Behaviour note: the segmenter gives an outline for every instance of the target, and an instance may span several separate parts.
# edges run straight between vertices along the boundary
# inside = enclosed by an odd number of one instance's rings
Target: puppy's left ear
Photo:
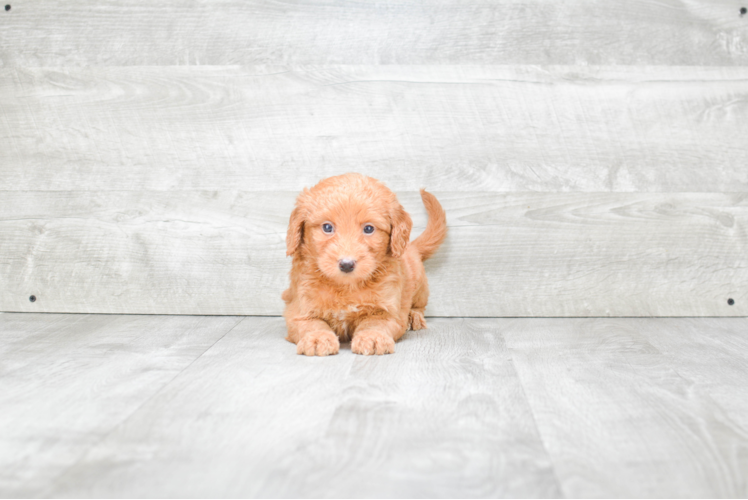
[[[392,256],[398,258],[403,254],[410,240],[410,235],[412,228],[412,219],[399,203],[395,201],[394,207],[390,214],[391,222],[390,247],[390,252]]]

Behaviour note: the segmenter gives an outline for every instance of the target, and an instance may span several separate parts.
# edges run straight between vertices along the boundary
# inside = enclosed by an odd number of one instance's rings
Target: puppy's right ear
[[[402,256],[410,240],[410,233],[412,229],[412,219],[400,204],[395,200],[394,207],[390,216],[391,220],[390,252],[392,256],[398,258]]]
[[[304,218],[299,207],[296,205],[291,214],[286,238],[287,248],[287,256],[290,256],[296,253],[300,248],[303,241],[304,225]]]

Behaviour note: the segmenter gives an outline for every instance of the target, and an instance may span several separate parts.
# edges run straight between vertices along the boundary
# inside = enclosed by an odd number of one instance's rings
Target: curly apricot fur
[[[337,354],[340,342],[352,339],[351,348],[354,353],[367,355],[394,353],[394,344],[408,328],[421,329],[426,327],[423,311],[427,303],[429,292],[423,262],[435,252],[446,236],[446,218],[442,207],[433,195],[421,190],[422,199],[429,215],[427,227],[415,241],[410,241],[412,222],[392,191],[377,180],[358,174],[347,174],[323,180],[311,189],[305,189],[298,197],[290,218],[287,237],[287,254],[293,257],[289,288],[281,295],[286,304],[284,314],[288,330],[287,340],[297,344],[297,353],[308,355],[322,355]],[[355,262],[353,269],[339,264],[342,260]]]

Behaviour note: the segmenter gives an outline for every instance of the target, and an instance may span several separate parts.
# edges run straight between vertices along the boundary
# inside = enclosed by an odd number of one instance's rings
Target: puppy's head
[[[313,261],[321,272],[334,281],[343,284],[354,284],[368,279],[388,257],[401,257],[409,241],[412,222],[392,191],[376,180],[359,174],[346,174],[323,180],[311,189],[305,189],[298,197],[290,219],[287,237],[287,255],[300,255]]]

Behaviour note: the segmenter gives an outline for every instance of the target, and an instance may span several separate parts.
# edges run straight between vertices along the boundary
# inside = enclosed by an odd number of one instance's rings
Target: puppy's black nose
[[[341,259],[339,262],[339,268],[342,272],[347,273],[349,273],[353,271],[355,267],[355,262],[354,260],[346,259]]]

